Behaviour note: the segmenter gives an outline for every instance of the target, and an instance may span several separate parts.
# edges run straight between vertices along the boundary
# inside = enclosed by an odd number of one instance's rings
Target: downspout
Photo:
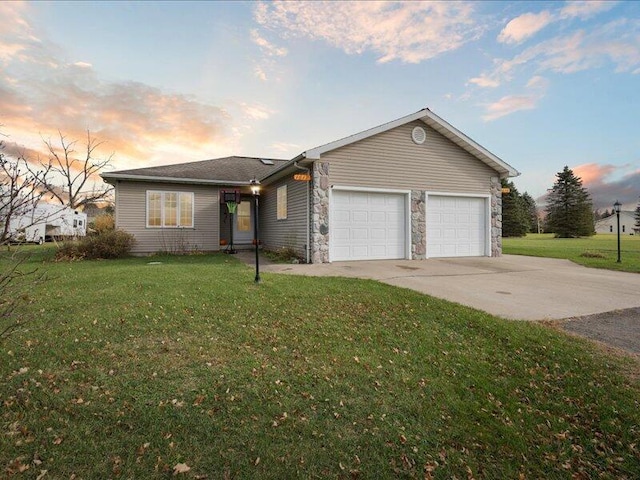
[[[306,234],[305,257],[305,261],[308,265],[310,262],[310,213],[311,207],[309,201],[310,201],[309,194],[309,185],[307,185],[306,192]],[[299,166],[297,161],[293,164],[297,169],[305,171],[309,176],[311,172],[309,168]]]

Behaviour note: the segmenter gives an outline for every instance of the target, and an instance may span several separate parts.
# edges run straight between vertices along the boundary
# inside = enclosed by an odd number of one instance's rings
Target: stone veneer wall
[[[501,183],[499,177],[491,177],[490,183],[491,199],[491,255],[494,257],[498,257],[502,255],[502,198]]]
[[[415,260],[426,258],[426,224],[425,207],[426,195],[424,191],[414,190],[411,193],[411,258]]]
[[[313,163],[313,188],[311,202],[312,219],[310,227],[311,231],[311,263],[329,263],[329,163],[317,161]]]

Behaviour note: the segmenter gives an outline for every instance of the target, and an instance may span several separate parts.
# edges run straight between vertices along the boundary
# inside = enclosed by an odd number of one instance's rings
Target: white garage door
[[[429,195],[427,205],[427,257],[447,257],[480,256],[486,255],[485,245],[486,241],[486,199],[478,198],[447,196],[433,196]]]
[[[405,212],[405,194],[352,191],[334,190],[332,194],[331,224],[332,228],[330,236],[332,261],[349,260],[397,259],[405,258],[406,229]]]

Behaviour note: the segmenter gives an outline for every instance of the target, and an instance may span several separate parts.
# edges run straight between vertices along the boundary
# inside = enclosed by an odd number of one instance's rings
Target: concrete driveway
[[[339,276],[372,279],[393,285],[407,288],[472,307],[506,318],[528,320],[552,320],[593,314],[628,308],[640,307],[640,274],[617,272],[583,267],[566,260],[508,255],[497,258],[454,258],[417,261],[400,260],[337,262],[330,264],[304,265],[277,264],[263,265],[263,271],[314,276]]]

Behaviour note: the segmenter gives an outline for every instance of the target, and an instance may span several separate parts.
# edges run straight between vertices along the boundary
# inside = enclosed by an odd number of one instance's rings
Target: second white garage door
[[[486,256],[486,198],[444,196],[435,196],[429,195],[427,205],[427,257],[436,257]]]
[[[351,260],[398,259],[405,258],[406,240],[406,215],[405,210],[406,194],[391,193],[333,190],[331,200],[332,205],[331,214],[331,232],[330,236],[332,261]]]

